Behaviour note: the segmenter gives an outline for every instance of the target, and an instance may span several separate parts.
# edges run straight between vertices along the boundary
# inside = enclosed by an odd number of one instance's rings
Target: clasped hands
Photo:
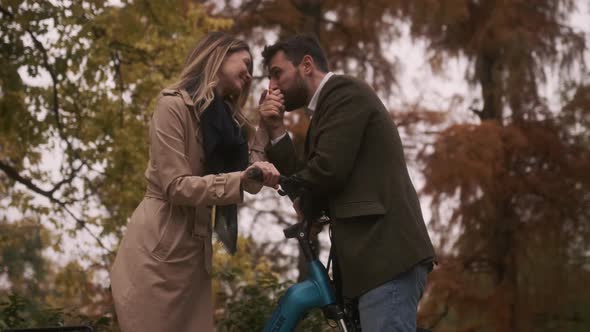
[[[286,129],[284,123],[284,114],[285,110],[284,101],[284,96],[278,88],[273,90],[265,90],[261,95],[259,105],[260,124],[268,133],[271,139],[278,138],[286,133]],[[272,163],[264,162],[254,162],[247,170],[243,172],[242,176],[243,180],[250,181],[249,179],[246,179],[246,174],[250,168],[258,167],[263,173],[263,185],[277,189],[279,184],[280,174]],[[292,203],[297,214],[299,222],[303,217],[299,204],[299,198]],[[319,232],[322,228],[318,228],[315,233]]]
[[[285,102],[283,93],[278,88],[273,90],[265,90],[261,95],[259,105],[260,124],[268,133],[271,139],[278,138],[286,133],[286,129],[284,123]]]

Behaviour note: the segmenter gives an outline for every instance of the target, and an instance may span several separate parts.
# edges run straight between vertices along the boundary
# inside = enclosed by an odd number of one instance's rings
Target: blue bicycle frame
[[[308,263],[308,275],[307,279],[290,287],[285,294],[279,301],[278,305],[262,332],[290,332],[294,330],[298,323],[307,312],[315,308],[321,308],[326,318],[337,322],[342,332],[349,332],[347,327],[351,327],[351,331],[358,331],[345,314],[343,310],[338,304],[326,269],[314,253],[310,239],[312,223],[325,223],[325,218],[315,219],[305,206],[302,206],[304,216],[303,221],[284,229],[286,239],[297,238],[305,258]],[[287,195],[292,199],[303,196],[306,190],[300,180],[296,178],[281,176],[280,183],[282,189],[278,191],[283,196]],[[262,172],[255,167],[246,175],[252,180],[262,181]]]
[[[304,221],[286,228],[284,231],[286,238],[297,238],[309,267],[307,279],[290,287],[285,294],[280,300],[277,307],[262,332],[289,332],[294,330],[298,323],[307,312],[315,308],[321,308],[326,318],[336,321],[340,327],[341,331],[348,331],[346,322],[344,312],[337,304],[332,285],[325,267],[315,256],[313,252],[309,236],[311,229],[311,223],[304,219]]]
[[[280,300],[277,307],[273,313],[272,316],[263,330],[264,332],[287,331],[293,331],[305,313],[314,308],[322,308],[336,303],[334,295],[330,287],[330,283],[325,268],[317,259],[309,263],[309,276],[307,280],[291,286]]]

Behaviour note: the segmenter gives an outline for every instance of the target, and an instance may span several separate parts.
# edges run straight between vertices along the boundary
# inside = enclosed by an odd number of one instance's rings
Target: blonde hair
[[[170,86],[171,89],[185,89],[195,104],[200,115],[209,105],[214,98],[214,89],[218,85],[219,80],[217,75],[226,56],[236,52],[244,50],[251,54],[248,45],[244,42],[224,32],[213,32],[207,34],[202,38],[191,52],[187,58],[177,81]],[[247,100],[251,84],[251,81],[244,86],[239,96],[231,96],[226,99],[230,106],[236,119],[241,126],[252,126],[242,113],[241,110]],[[250,67],[249,71],[252,76],[252,67]]]

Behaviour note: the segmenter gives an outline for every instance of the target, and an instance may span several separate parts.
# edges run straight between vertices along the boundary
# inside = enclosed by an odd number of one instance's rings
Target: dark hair
[[[288,59],[296,66],[300,64],[304,56],[307,55],[311,56],[319,69],[324,72],[328,72],[329,68],[326,55],[324,51],[315,37],[307,35],[295,35],[293,36],[269,46],[266,45],[262,53],[264,67],[268,67],[273,56],[279,51],[283,51]]]

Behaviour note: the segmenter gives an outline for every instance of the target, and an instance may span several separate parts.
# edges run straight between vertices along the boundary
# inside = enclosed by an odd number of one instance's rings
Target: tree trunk
[[[476,58],[476,75],[481,85],[483,102],[483,109],[477,113],[482,121],[489,120],[495,120],[502,124],[502,87],[498,57],[491,52],[482,51]]]

